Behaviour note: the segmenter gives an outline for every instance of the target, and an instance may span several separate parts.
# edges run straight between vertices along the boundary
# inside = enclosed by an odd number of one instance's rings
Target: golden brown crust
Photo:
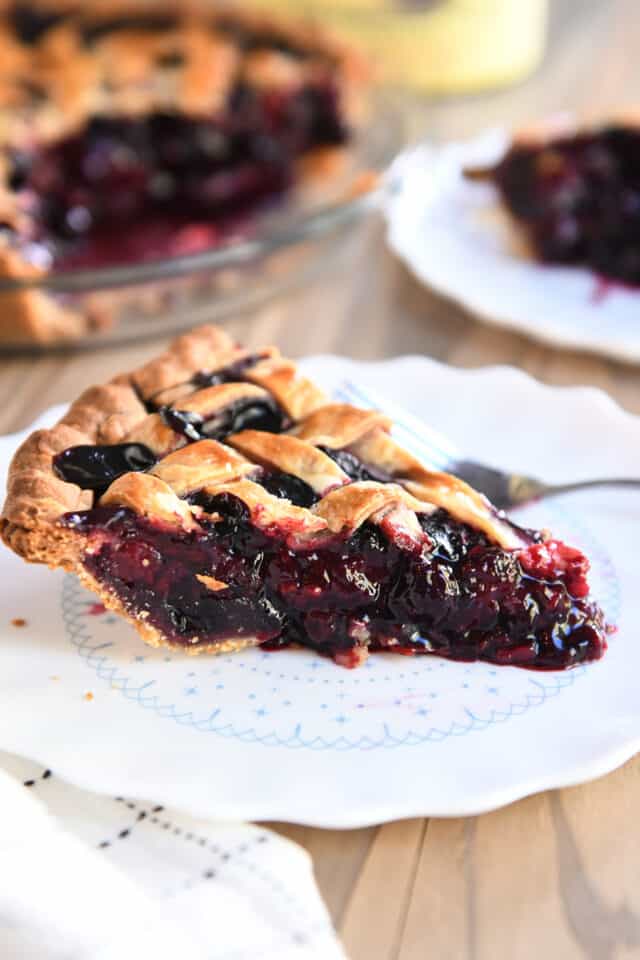
[[[233,350],[234,342],[228,333],[219,327],[206,325],[183,335],[173,341],[168,351],[150,361],[141,368],[129,375],[125,375],[125,379],[131,381],[139,393],[146,401],[159,396],[164,391],[187,380],[195,371],[213,369],[218,363],[227,361],[227,354]]]
[[[516,531],[493,510],[484,496],[460,479],[448,473],[430,470],[393,440],[385,430],[378,427],[371,430],[363,431],[348,444],[348,449],[365,462],[374,465],[400,483],[416,497],[445,509],[459,521],[481,530],[491,539],[507,549],[517,548],[520,544],[520,538]]]
[[[239,455],[235,450],[230,447],[211,439],[205,439],[180,448],[168,455],[148,472],[165,481],[178,496],[183,496],[190,492],[203,488],[207,483],[212,484],[233,481],[256,473],[256,464]]]
[[[308,550],[336,536],[348,537],[364,523],[378,525],[398,546],[419,550],[426,539],[418,518],[442,508],[507,549],[517,549],[524,541],[478,492],[452,475],[428,470],[391,438],[389,419],[378,412],[325,402],[321,391],[298,374],[295,365],[270,347],[254,355],[236,347],[225,332],[205,326],[177,339],[164,354],[137,370],[85,391],[53,429],[36,431],[20,446],[10,466],[7,497],[0,525],[3,541],[25,559],[75,571],[105,598],[105,590],[87,575],[83,560],[101,547],[105,534],[99,530],[88,537],[62,521],[65,514],[86,510],[94,505],[124,507],[164,529],[192,534],[220,521],[215,499],[223,493],[243,502],[255,527],[284,539],[292,550]],[[57,475],[53,457],[71,447],[87,444],[106,445],[123,442],[145,443],[158,459],[146,472],[128,472],[116,477],[99,499]],[[184,432],[184,423],[177,414],[198,416],[202,425],[233,422],[233,418],[256,405],[282,417],[282,431],[244,430],[225,436],[224,442]],[[265,473],[274,470],[304,482],[319,499],[308,508],[270,493]],[[350,454],[379,480],[354,481],[330,454],[333,450]],[[168,641],[137,613],[124,611],[147,641],[163,643]],[[151,413],[147,404],[176,395],[178,407]],[[106,590],[108,604],[123,613],[123,606]],[[213,579],[207,589],[224,589],[212,570]],[[291,424],[286,415],[295,409],[299,416]],[[213,375],[215,385],[205,385]]]
[[[361,481],[330,491],[314,508],[312,512],[326,520],[330,533],[350,533],[372,518],[389,508],[405,507],[415,513],[430,513],[434,508],[427,502],[417,500],[398,484]]]
[[[317,495],[323,496],[335,487],[341,486],[349,482],[349,478],[339,466],[331,458],[311,444],[306,443],[294,436],[269,434],[262,431],[246,430],[235,434],[229,440],[230,445],[255,463],[278,469],[282,472],[294,475],[308,484]]]
[[[1,132],[17,139],[48,139],[70,131],[96,113],[138,114],[156,109],[174,109],[193,114],[211,113],[223,103],[232,83],[242,79],[257,87],[290,87],[331,75],[343,95],[345,111],[349,113],[350,97],[367,81],[369,70],[364,60],[355,50],[316,23],[296,22],[264,12],[253,12],[219,4],[214,7],[202,0],[174,0],[154,4],[153,10],[137,10],[131,2],[100,4],[67,3],[53,7],[63,17],[33,42],[25,46],[13,31],[10,18],[6,18],[0,31],[0,104],[5,102],[20,119]],[[250,44],[246,50],[234,38],[241,34],[265,37],[265,46]],[[34,89],[41,89],[47,99],[34,97]],[[288,49],[303,52],[303,60]],[[279,49],[269,46],[271,39]]]
[[[349,446],[357,440],[374,430],[389,431],[393,422],[379,411],[358,409],[347,404],[328,404],[313,413],[294,429],[294,434],[302,440],[317,446],[325,446],[331,449],[338,449]]]
[[[10,466],[7,496],[0,525],[0,533],[6,544],[28,560],[56,564],[58,548],[46,550],[49,537],[67,557],[74,538],[60,531],[56,523],[61,515],[91,506],[91,497],[74,485],[61,481],[54,472],[52,457],[70,447],[85,444],[113,444],[127,440],[146,443],[159,452],[164,453],[187,442],[167,427],[156,414],[149,414],[142,400],[151,400],[163,391],[184,383],[199,371],[220,369],[244,351],[234,350],[233,341],[224,330],[206,325],[177,338],[164,353],[130,374],[120,375],[106,385],[93,387],[83,393],[55,427],[32,434],[17,451]],[[231,402],[242,396],[268,397],[266,389],[250,383],[237,383],[195,391],[182,407],[201,410],[204,396],[208,411],[216,410],[222,397]],[[305,413],[301,397],[307,397],[311,410],[322,394],[312,383],[295,373],[295,365],[282,360],[291,402]],[[280,379],[277,390],[286,404],[287,395]],[[277,368],[261,378],[266,384],[271,376],[279,377]],[[260,355],[278,353],[267,348]]]
[[[247,372],[247,378],[268,390],[291,418],[296,421],[326,403],[326,395],[310,381],[298,376],[295,363],[280,356],[279,351],[272,349],[268,357],[260,361]]]
[[[24,535],[37,529],[39,535],[44,527],[56,522],[62,514],[90,506],[93,498],[78,487],[61,480],[54,472],[52,460],[55,455],[72,446],[95,443],[109,444],[119,442],[129,424],[147,413],[132,388],[121,382],[113,382],[106,385],[89,388],[73,404],[57,425],[50,429],[36,431],[19,447],[10,464],[5,504],[1,521],[3,539],[9,527],[22,527]]]
[[[36,289],[17,289],[0,291],[0,314],[4,322],[0,322],[0,341],[13,342],[31,342],[44,344],[80,337],[87,329],[87,320],[72,309],[61,304],[52,297]],[[0,276],[10,277],[37,278],[45,272],[28,263],[18,251],[9,245],[6,238],[0,238]],[[0,207],[6,214],[6,220],[11,223],[15,222],[14,211],[6,207],[3,196]]]
[[[101,506],[117,505],[131,509],[139,516],[157,521],[165,526],[177,527],[187,531],[198,528],[195,513],[184,500],[179,497],[165,481],[150,473],[127,473],[115,480],[99,501]]]
[[[199,371],[220,369],[237,354],[227,333],[205,326],[177,339],[166,353],[131,374],[118,377],[109,384],[87,390],[53,429],[34,433],[17,452],[10,467],[8,491],[2,522],[2,535],[30,559],[42,559],[30,554],[28,532],[41,536],[43,526],[54,525],[62,514],[90,506],[91,497],[74,485],[63,482],[53,471],[52,457],[66,448],[82,444],[110,444],[124,441],[144,443],[162,459],[148,474],[136,475],[129,486],[121,482],[102,501],[127,503],[139,512],[145,513],[144,496],[154,501],[160,484],[168,482],[178,497],[201,488],[239,482],[263,465],[297,476],[323,497],[317,516],[334,504],[326,519],[330,530],[360,525],[364,512],[358,497],[363,488],[370,499],[373,486],[387,498],[394,484],[380,483],[364,488],[352,483],[339,466],[317,447],[350,450],[364,462],[388,475],[417,501],[445,508],[461,522],[470,523],[508,549],[520,543],[512,528],[498,517],[482,496],[454,476],[428,470],[389,437],[390,421],[385,415],[340,404],[317,405],[323,395],[313,384],[298,375],[294,364],[270,349],[269,359],[243,369],[243,381],[195,389],[180,402],[180,409],[209,417],[241,400],[268,399],[271,392],[246,380],[257,379],[271,386],[285,410],[297,407],[301,418],[286,435],[247,430],[229,437],[225,445],[208,439],[188,446],[186,437],[172,429],[158,413],[149,413],[140,398],[150,400],[185,383]],[[270,502],[270,517],[276,516],[277,506]],[[174,508],[173,513],[185,517],[183,508]]]
[[[7,495],[0,524],[0,533],[6,543],[27,559],[37,562],[55,562],[55,556],[43,557],[42,537],[52,536],[59,517],[65,513],[91,506],[91,497],[74,485],[60,480],[53,471],[52,457],[71,446],[100,443],[117,443],[137,424],[147,417],[147,412],[138,395],[146,387],[152,395],[155,383],[161,389],[169,385],[172,376],[175,384],[200,370],[201,357],[215,365],[216,345],[227,346],[227,335],[213,327],[203,327],[177,339],[166,352],[130,375],[122,375],[105,385],[90,388],[76,400],[58,424],[49,430],[36,431],[19,448],[10,464]],[[63,535],[67,553],[69,535]]]

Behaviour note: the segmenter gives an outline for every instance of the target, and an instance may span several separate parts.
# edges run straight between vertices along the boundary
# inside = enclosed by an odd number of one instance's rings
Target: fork
[[[426,466],[435,470],[453,473],[485,495],[496,508],[504,510],[540,499],[599,487],[640,488],[640,478],[623,477],[609,478],[598,478],[572,482],[552,484],[527,475],[506,472],[484,464],[463,458],[454,444],[442,435],[385,397],[378,397],[350,381],[344,381],[336,393],[336,399],[362,406],[377,408],[388,414],[394,421],[394,436]]]
[[[504,472],[473,461],[459,460],[447,465],[448,471],[459,477],[481,492],[499,509],[505,510],[509,508],[525,504],[534,500],[605,486],[633,488],[640,489],[640,479],[632,478],[601,478],[558,484],[550,484],[530,476]]]

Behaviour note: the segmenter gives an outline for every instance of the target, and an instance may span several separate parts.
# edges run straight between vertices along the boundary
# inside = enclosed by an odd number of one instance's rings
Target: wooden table
[[[376,828],[340,832],[279,825],[279,829],[305,846],[313,856],[319,884],[352,960],[579,960],[618,960],[640,958],[640,763],[636,760],[596,783],[529,798],[497,812],[471,819],[401,821]],[[514,363],[548,383],[589,384],[605,388],[627,409],[640,414],[640,370],[576,352],[556,352],[517,336],[479,324],[451,304],[426,292],[384,252],[380,224],[367,224],[354,234],[338,267],[254,315],[235,319],[229,326],[248,344],[275,342],[292,355],[325,352],[343,353],[365,360],[405,353],[426,353],[460,366],[473,367],[491,363]],[[640,11],[636,0],[553,0],[551,46],[545,66],[529,82],[505,93],[415,106],[410,112],[411,135],[466,136],[493,122],[517,123],[561,109],[599,110],[640,101]],[[85,386],[145,360],[160,348],[161,342],[146,343],[92,354],[68,354],[41,359],[11,359],[0,362],[0,431],[24,427],[44,408],[77,395]]]

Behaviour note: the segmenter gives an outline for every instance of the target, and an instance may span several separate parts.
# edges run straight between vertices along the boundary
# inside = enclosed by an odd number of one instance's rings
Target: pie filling
[[[640,129],[611,126],[598,130],[556,139],[541,145],[515,144],[494,168],[487,170],[468,170],[467,175],[474,179],[489,179],[496,184],[509,211],[524,226],[536,256],[544,262],[584,265],[605,276],[633,285],[640,284]]]
[[[607,648],[604,614],[588,595],[588,560],[576,549],[516,526],[453,476],[427,473],[420,482],[421,465],[394,445],[379,414],[309,396],[310,382],[290,384],[291,366],[268,350],[243,355],[156,392],[135,388],[147,416],[119,444],[71,446],[53,457],[53,470],[59,478],[94,494],[93,508],[66,514],[60,522],[80,540],[78,555],[88,577],[161,641],[190,649],[261,644],[272,650],[298,643],[351,668],[362,663],[369,651],[386,650],[538,668],[561,668],[601,657]],[[277,383],[289,382],[289,397],[306,393],[307,413],[294,420],[271,392],[251,382],[266,377]]]
[[[387,650],[407,654],[433,653],[457,660],[485,660],[500,664],[542,668],[561,668],[602,657],[607,645],[602,611],[587,599],[587,561],[581,553],[556,541],[543,543],[532,537],[530,546],[517,553],[492,545],[483,534],[455,520],[442,509],[421,518],[423,543],[412,549],[371,523],[304,549],[291,549],[289,539],[280,529],[257,529],[242,501],[227,493],[211,496],[202,492],[189,498],[205,510],[196,530],[187,531],[142,517],[128,509],[110,506],[67,515],[64,523],[87,538],[84,567],[97,582],[121,601],[127,611],[158,629],[170,643],[187,646],[214,645],[231,638],[254,638],[271,650],[296,643],[311,648],[345,666],[359,666],[370,650]],[[304,481],[272,470],[257,477],[270,493],[308,507],[318,499]]]
[[[71,269],[153,259],[163,256],[191,253],[211,247],[247,221],[253,210],[284,193],[294,182],[296,160],[315,148],[345,144],[349,134],[341,118],[337,91],[326,78],[296,90],[254,90],[239,83],[230,95],[226,108],[211,118],[159,112],[142,117],[93,117],[82,130],[62,140],[24,152],[10,152],[8,183],[27,217],[28,229],[20,238],[26,255],[40,265]]]

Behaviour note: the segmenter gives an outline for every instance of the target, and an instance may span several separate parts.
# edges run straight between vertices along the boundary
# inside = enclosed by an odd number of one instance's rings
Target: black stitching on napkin
[[[97,849],[106,849],[110,847],[115,840],[125,839],[130,836],[134,826],[147,818],[149,811],[139,808],[137,804],[119,796],[114,798],[114,802],[124,804],[126,808],[136,813],[136,818],[130,826],[122,829],[115,837],[110,840],[104,840],[97,845]],[[153,810],[162,810],[162,807],[154,807]],[[152,817],[151,822],[157,820],[157,817]]]
[[[34,787],[39,781],[43,781],[49,779],[52,775],[52,771],[47,768],[43,772],[37,779],[28,779],[23,781],[23,786],[30,788]]]

